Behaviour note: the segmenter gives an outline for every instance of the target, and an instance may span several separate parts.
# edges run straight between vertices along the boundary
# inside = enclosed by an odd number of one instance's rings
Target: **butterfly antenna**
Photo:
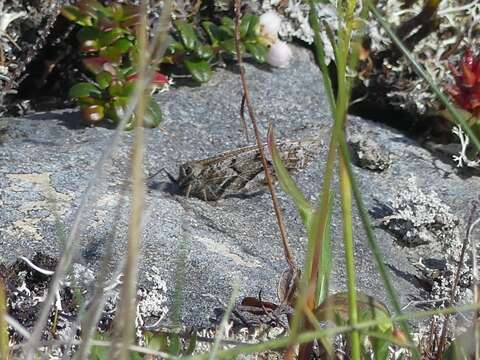
[[[162,168],[153,174],[147,177],[147,180],[149,180],[153,178],[162,172],[165,172],[170,181],[175,184],[178,185],[178,180],[164,168]]]

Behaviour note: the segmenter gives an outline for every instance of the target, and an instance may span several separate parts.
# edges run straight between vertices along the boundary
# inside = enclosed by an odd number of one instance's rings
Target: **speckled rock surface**
[[[170,296],[174,290],[176,274],[184,272],[183,319],[186,324],[206,324],[214,308],[220,306],[206,293],[227,301],[234,279],[239,279],[241,295],[256,296],[261,289],[265,299],[275,300],[276,284],[286,266],[269,197],[266,192],[251,197],[223,199],[213,204],[196,199],[183,200],[173,193],[167,177],[161,173],[148,180],[142,258],[139,268],[143,283],[154,266],[166,281]],[[78,112],[74,110],[40,114],[20,119],[6,119],[6,128],[0,134],[0,261],[13,261],[20,255],[30,257],[38,250],[57,256],[62,250],[62,232],[68,232],[96,163],[113,136],[113,129],[81,127]],[[146,130],[146,175],[153,174],[164,168],[175,175],[183,161],[203,158],[246,144],[239,117],[241,94],[239,79],[234,69],[219,69],[209,83],[201,87],[181,87],[157,96],[166,117],[161,129]],[[367,208],[374,213],[388,202],[395,189],[404,189],[411,175],[416,176],[418,187],[428,192],[433,190],[458,218],[465,219],[469,203],[480,187],[477,177],[460,177],[453,165],[434,156],[397,131],[361,119],[351,118],[350,131],[375,140],[394,157],[391,164],[383,173],[357,168],[358,180],[364,194]],[[278,138],[300,139],[307,136],[320,136],[327,145],[331,121],[319,74],[307,50],[295,49],[295,60],[288,69],[281,70],[247,65],[248,78],[262,133],[266,134],[268,121],[273,121]],[[82,224],[76,261],[95,268],[115,228],[112,242],[116,261],[125,251],[129,198],[119,199],[125,179],[129,179],[128,162],[132,133],[125,133],[90,202]],[[386,230],[375,228],[378,241],[402,304],[427,297],[415,277],[420,275],[415,265],[422,251],[420,247],[408,248],[401,245]],[[359,289],[387,303],[384,290],[369,249],[359,219],[355,216],[356,263]],[[305,233],[291,201],[278,187],[291,245],[300,264],[306,243]],[[338,198],[333,218],[334,266],[332,291],[345,288],[341,218]],[[316,161],[295,177],[312,202],[320,189],[326,150],[325,144]],[[178,255],[184,253],[185,268],[178,272]]]

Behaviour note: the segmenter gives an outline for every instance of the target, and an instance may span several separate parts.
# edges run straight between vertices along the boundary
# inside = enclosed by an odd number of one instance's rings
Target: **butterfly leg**
[[[202,190],[202,194],[205,202],[208,202],[208,198],[206,189],[204,187]]]
[[[190,183],[187,187],[185,194],[185,197],[188,199],[190,197],[190,193],[192,188],[192,186]]]
[[[221,197],[209,186],[207,186],[207,187],[203,189],[204,200],[207,201],[216,201]]]

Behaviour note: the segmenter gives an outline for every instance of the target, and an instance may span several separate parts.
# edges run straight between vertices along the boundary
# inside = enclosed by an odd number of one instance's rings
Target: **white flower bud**
[[[271,37],[277,38],[281,23],[281,18],[275,11],[271,10],[260,16],[260,24],[262,29],[262,33],[263,33]]]
[[[276,67],[283,68],[288,66],[293,55],[291,50],[287,43],[283,41],[278,40],[271,46],[269,51],[267,55],[267,62],[271,65]]]

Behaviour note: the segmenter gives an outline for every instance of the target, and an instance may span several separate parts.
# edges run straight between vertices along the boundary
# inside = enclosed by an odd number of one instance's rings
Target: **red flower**
[[[480,55],[474,56],[471,49],[467,49],[463,57],[460,61],[458,68],[455,68],[452,64],[448,64],[450,69],[455,78],[455,85],[447,86],[446,90],[460,107],[470,112],[475,116],[480,116]]]

